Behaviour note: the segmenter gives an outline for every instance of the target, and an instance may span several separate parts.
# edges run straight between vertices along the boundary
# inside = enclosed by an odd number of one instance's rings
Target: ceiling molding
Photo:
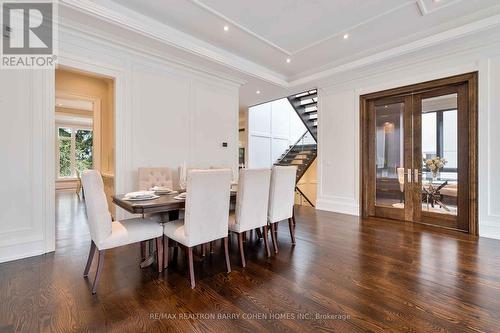
[[[463,0],[452,0],[442,4],[434,8],[430,9],[427,6],[425,0],[416,0],[416,2],[422,16],[424,16],[445,8],[455,4],[462,1]]]
[[[81,12],[97,17],[105,21],[125,28],[196,55],[206,58],[249,75],[280,86],[285,87],[289,84],[284,76],[265,67],[210,44],[150,18],[135,12],[131,13],[131,11],[119,5],[112,9],[108,7],[101,6],[88,0],[61,0],[60,4]]]
[[[394,7],[386,11],[373,16],[352,26],[347,27],[341,31],[337,32],[319,40],[309,44],[304,47],[292,52],[291,55],[297,54],[307,50],[317,45],[338,37],[344,34],[354,30],[364,25],[374,21],[410,5],[415,5],[415,0],[412,0]]]
[[[269,40],[255,32],[231,19],[220,12],[205,4],[200,0],[189,0],[198,6],[224,20],[263,42],[288,56],[292,56],[302,52],[324,42],[335,38],[366,24],[407,6],[412,5],[421,0],[408,0],[405,2],[386,11],[373,16],[357,24],[348,27],[338,32],[336,32],[326,37],[322,38],[294,51],[288,50],[279,46],[275,43]]]
[[[279,46],[271,41],[256,33],[242,25],[229,18],[223,14],[209,6],[203,3],[199,0],[189,0],[194,4],[207,11],[215,15],[234,26],[256,38],[267,44],[272,47],[289,56],[291,56],[293,53]]]
[[[299,74],[292,77],[287,77],[258,64],[210,44],[150,18],[127,9],[119,5],[115,8],[104,7],[88,0],[60,0],[60,4],[72,9],[98,18],[104,21],[143,35],[168,45],[205,58],[245,74],[273,84],[283,88],[290,88],[310,83],[343,72],[359,68],[427,48],[431,46],[446,42],[471,34],[483,31],[500,25],[500,15],[496,15],[430,36],[425,38],[340,65],[333,65],[329,68],[309,75],[303,75]],[[462,0],[453,0],[438,8],[441,9]],[[414,0],[403,5],[415,4]],[[418,5],[421,0],[416,0]]]
[[[416,52],[434,45],[446,42],[460,38],[470,34],[476,33],[496,27],[500,25],[500,15],[496,15],[491,17],[471,23],[430,36],[407,44],[384,51],[344,64],[306,76],[293,80],[289,81],[289,87],[292,87],[301,85],[343,72],[359,68],[393,58],[410,53]]]
[[[165,53],[144,46],[134,42],[125,43],[106,33],[101,31],[98,33],[87,26],[83,26],[74,22],[69,23],[59,22],[59,33],[64,32],[82,38],[91,40],[96,43],[108,45],[111,44],[115,47],[121,48],[123,51],[163,63],[165,63],[174,68],[180,68],[197,77],[201,77],[212,80],[217,79],[235,86],[239,88],[248,82],[238,77],[215,71],[170,55],[165,55]]]

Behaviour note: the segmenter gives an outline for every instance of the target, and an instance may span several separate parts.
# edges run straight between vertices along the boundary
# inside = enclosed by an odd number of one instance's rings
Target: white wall
[[[60,28],[59,61],[64,66],[114,77],[116,90],[116,192],[124,192],[136,189],[136,169],[141,166],[168,166],[175,169],[184,161],[191,165],[202,166],[230,166],[237,170],[238,144],[238,83],[181,66],[164,58],[147,55],[122,45],[115,44],[113,38],[105,40],[103,36],[96,38],[66,26]],[[0,262],[21,258],[53,251],[55,247],[54,234],[54,71],[20,71],[12,70],[0,72],[0,107],[3,124],[9,124],[0,130],[0,173],[4,175],[0,189]],[[228,148],[222,148],[222,142],[228,142]],[[118,218],[125,215],[123,211],[118,211]]]
[[[167,166],[172,168],[175,176],[178,168],[184,161],[189,165],[198,167],[225,166],[237,169],[238,129],[238,91],[233,87],[207,82],[200,78],[195,78],[161,65],[148,63],[134,63],[132,67],[132,108],[137,111],[132,113],[132,130],[131,134],[132,156],[132,171],[144,166]],[[222,142],[228,142],[228,148],[222,147]],[[134,185],[137,178],[132,175]]]
[[[249,108],[248,113],[248,167],[253,168],[260,168],[272,166],[282,154],[302,136],[306,130],[304,125],[286,98],[259,105]]]
[[[358,215],[360,202],[359,175],[359,97],[364,94],[473,71],[479,71],[479,216],[480,223],[479,230],[481,236],[500,238],[500,171],[500,150],[497,145],[500,140],[500,85],[500,42],[496,33],[494,41],[484,41],[477,35],[463,41],[454,41],[452,45],[443,45],[421,53],[366,68],[356,73],[347,73],[321,86],[319,90],[319,182],[317,208],[320,209]]]
[[[0,115],[2,119],[2,124],[0,134],[0,173],[2,177],[0,184],[0,262],[24,256],[40,254],[45,250],[47,241],[53,240],[53,234],[48,233],[46,221],[53,216],[54,205],[49,201],[54,195],[54,125],[46,122],[47,115],[40,112],[49,102],[41,93],[44,84],[53,85],[53,80],[42,71],[25,71],[3,70],[0,74]],[[53,146],[47,148],[47,142]],[[51,117],[54,113],[52,108]]]

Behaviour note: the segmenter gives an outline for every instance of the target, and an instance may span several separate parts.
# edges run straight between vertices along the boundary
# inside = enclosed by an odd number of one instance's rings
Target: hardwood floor
[[[106,251],[106,261],[97,296],[90,293],[95,267],[94,262],[88,281],[82,277],[90,244],[82,203],[72,194],[58,195],[57,252],[46,255],[0,264],[0,332],[125,332],[165,331],[186,332],[285,331],[386,332],[391,331],[414,332],[498,332],[500,325],[500,242],[453,232],[445,232],[425,226],[386,221],[362,220],[351,216],[317,211],[304,207],[297,209],[296,246],[292,248],[286,220],[280,224],[278,235],[280,253],[267,260],[262,242],[257,243],[254,234],[245,244],[246,268],[241,267],[236,237],[231,239],[232,274],[225,274],[223,252],[218,241],[213,253],[195,262],[196,288],[191,290],[187,279],[185,255],[180,251],[177,263],[171,263],[167,271],[159,275],[153,268],[139,269],[139,244]]]

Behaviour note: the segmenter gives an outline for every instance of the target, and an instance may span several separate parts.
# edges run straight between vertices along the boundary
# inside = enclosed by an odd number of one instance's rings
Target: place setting
[[[141,201],[152,200],[156,199],[160,197],[161,196],[157,195],[155,191],[135,191],[137,192],[133,192],[127,193],[125,194],[123,200],[128,201]]]
[[[164,195],[177,194],[178,192],[168,187],[160,186],[153,186],[148,190],[154,192],[155,195]]]

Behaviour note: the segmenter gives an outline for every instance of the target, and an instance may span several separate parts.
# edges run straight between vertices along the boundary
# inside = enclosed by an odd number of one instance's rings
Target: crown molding
[[[182,59],[177,58],[154,49],[149,48],[134,42],[125,43],[103,32],[97,32],[87,26],[83,26],[74,22],[68,23],[60,22],[60,32],[67,33],[82,39],[89,40],[97,44],[104,45],[112,45],[116,48],[128,53],[137,55],[150,60],[166,64],[175,69],[180,68],[184,71],[198,77],[202,77],[206,79],[223,81],[239,88],[248,82],[240,78],[215,71],[196,64],[190,63]]]
[[[200,0],[190,0],[192,3],[222,19],[234,26],[274,48],[288,56],[293,56],[317,45],[342,35],[347,31],[351,31],[357,28],[407,6],[411,5],[415,5],[415,3],[423,0],[410,0],[383,12],[380,13],[360,22],[352,26],[347,27],[343,29],[311,43],[298,49],[292,51],[279,46],[275,43],[231,19],[217,10],[205,4]]]
[[[294,53],[279,46],[273,42],[260,35],[240,24],[226,16],[220,12],[205,4],[199,0],[189,0],[194,4],[207,11],[220,18],[243,31],[260,40],[268,45],[289,56],[290,56]]]
[[[455,28],[412,42],[340,65],[332,65],[328,68],[308,74],[305,73],[287,77],[258,64],[229,52],[143,15],[139,14],[119,5],[114,8],[101,6],[88,0],[60,0],[60,5],[97,18],[106,22],[137,33],[165,44],[205,58],[242,73],[270,83],[283,88],[292,88],[310,84],[340,73],[362,68],[380,62],[425,49],[429,47],[454,40],[472,34],[494,28],[500,25],[500,14],[496,15]],[[137,46],[133,47],[132,43],[124,47],[133,48],[135,52],[140,52],[153,55],[158,58],[167,58],[154,51],[142,49]],[[199,66],[194,64],[183,65],[195,69]],[[448,6],[462,0],[455,0],[443,6]],[[89,31],[79,30],[83,33],[89,34]],[[99,34],[94,34],[96,38],[102,38]],[[119,43],[113,39],[112,43]],[[195,3],[199,0],[191,0]],[[181,61],[173,61],[181,64]]]
[[[66,7],[98,18],[104,21],[135,32],[166,44],[205,58],[241,72],[285,88],[288,84],[286,77],[265,67],[210,44],[153,19],[137,13],[117,4],[113,4],[113,8],[102,6],[88,0],[60,0],[59,4]]]
[[[462,1],[463,0],[452,0],[447,2],[447,3],[439,5],[439,6],[432,9],[427,8],[427,6],[425,2],[425,0],[416,0],[416,2],[422,16],[424,16],[445,8],[458,3]]]
[[[416,52],[432,46],[440,44],[473,34],[500,26],[500,15],[496,15],[452,29],[397,47],[384,51],[347,63],[324,70],[310,75],[304,76],[294,80],[289,81],[289,87],[299,86],[305,84],[332,76],[336,74],[356,69],[377,63],[407,54]]]

